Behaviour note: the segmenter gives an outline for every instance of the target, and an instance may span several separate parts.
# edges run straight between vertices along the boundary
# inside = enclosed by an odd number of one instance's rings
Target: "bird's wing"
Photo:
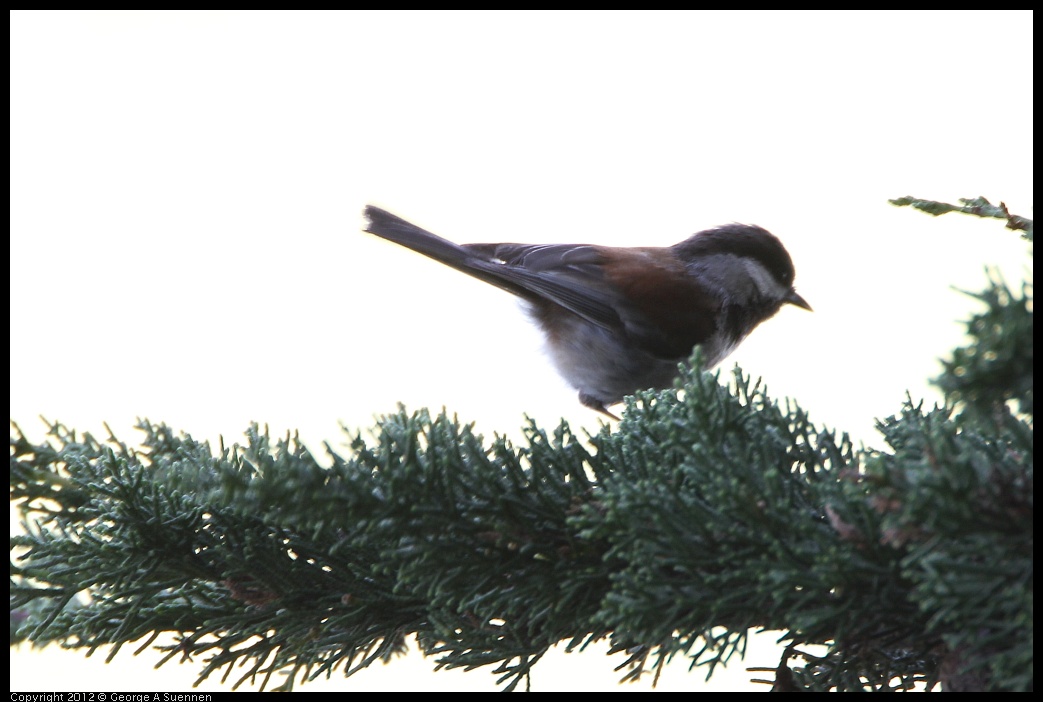
[[[622,331],[625,326],[619,310],[625,303],[619,291],[605,279],[602,255],[595,246],[561,244],[547,245],[509,244],[469,244],[463,246],[477,255],[471,266],[499,276],[530,292],[529,298],[549,300],[595,324],[616,331]]]
[[[595,324],[623,335],[638,348],[656,357],[670,360],[687,358],[694,346],[711,337],[715,330],[719,302],[687,272],[684,265],[675,258],[662,256],[659,249],[627,249],[625,255],[616,255],[608,266],[601,248],[589,245],[472,244],[464,247],[479,254],[483,266],[491,267],[520,287],[532,292],[535,297],[550,300]]]

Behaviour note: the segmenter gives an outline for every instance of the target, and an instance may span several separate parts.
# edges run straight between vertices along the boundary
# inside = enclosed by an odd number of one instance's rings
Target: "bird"
[[[560,375],[578,391],[579,403],[615,419],[619,418],[607,408],[640,390],[670,388],[680,366],[699,345],[706,366],[711,368],[731,353],[760,323],[774,316],[786,303],[810,311],[811,307],[794,289],[795,270],[790,255],[777,237],[757,225],[733,223],[701,231],[669,247],[615,247],[587,244],[453,243],[373,204],[363,210],[368,223],[364,231],[407,248],[520,297],[526,304],[531,318],[543,332],[550,358]]]

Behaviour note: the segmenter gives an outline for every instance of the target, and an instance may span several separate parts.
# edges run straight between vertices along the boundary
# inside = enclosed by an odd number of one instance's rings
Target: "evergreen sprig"
[[[1009,212],[1006,204],[1001,202],[997,205],[992,204],[988,199],[980,196],[976,198],[959,198],[960,205],[906,196],[888,201],[895,206],[910,206],[932,215],[937,216],[951,212],[958,212],[983,217],[1002,219],[1006,220],[1006,227],[1011,230],[1022,231],[1022,237],[1032,242],[1033,233],[1032,220],[1018,215],[1013,215]]]

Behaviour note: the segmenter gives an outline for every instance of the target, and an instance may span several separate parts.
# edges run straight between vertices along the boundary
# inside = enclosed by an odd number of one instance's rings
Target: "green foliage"
[[[986,304],[986,310],[974,315],[967,324],[969,344],[954,351],[951,359],[944,361],[945,373],[935,381],[950,402],[957,403],[967,412],[994,411],[1011,400],[1017,412],[1030,417],[1033,413],[1033,327],[1031,282],[1024,282],[1019,291],[1013,291],[994,274],[989,281],[989,287],[981,293],[966,293]]]
[[[1032,241],[1033,232],[1032,227],[1032,220],[1009,213],[1006,204],[1002,202],[998,205],[994,205],[984,197],[972,198],[960,198],[961,205],[957,205],[907,196],[888,201],[893,205],[900,206],[910,206],[932,215],[937,216],[951,212],[960,212],[977,216],[1005,219],[1007,228],[1022,231],[1025,239]]]
[[[871,498],[883,516],[883,540],[901,549],[900,572],[912,587],[907,596],[926,617],[926,631],[940,636],[948,655],[958,655],[963,671],[982,679],[978,687],[1024,690],[1032,688],[1032,644],[1033,494],[1031,425],[1007,412],[996,418],[985,430],[942,408],[927,412],[910,404],[898,415],[879,424],[892,451],[871,453],[866,458],[867,480],[876,486]]]
[[[516,444],[497,436],[486,439],[452,417],[403,410],[381,419],[371,436],[352,435],[346,456],[330,450],[321,463],[294,438],[274,439],[252,426],[244,446],[212,448],[159,424],[140,422],[144,437],[137,448],[50,425],[49,442],[34,444],[15,427],[11,439],[11,496],[25,516],[25,534],[12,538],[12,639],[93,649],[144,639],[143,652],[165,631],[179,637],[164,657],[202,660],[201,679],[242,665],[234,684],[276,677],[280,689],[338,670],[348,674],[401,651],[408,634],[442,667],[490,667],[507,690],[519,687],[548,648],[563,641],[571,651],[606,638],[631,680],[679,655],[708,670],[744,651],[749,630],[776,630],[788,647],[774,672],[775,689],[888,690],[942,684],[948,689],[1028,690],[1032,688],[1032,442],[1031,285],[1016,295],[995,280],[980,298],[988,309],[970,321],[971,344],[955,353],[938,382],[947,395],[946,407],[927,410],[909,400],[899,414],[880,423],[887,450],[856,450],[846,437],[814,423],[795,402],[775,402],[764,388],[737,371],[729,388],[701,370],[697,356],[681,378],[681,392],[642,393],[629,400],[622,422],[591,437],[576,437],[564,423],[550,433],[531,423]]]

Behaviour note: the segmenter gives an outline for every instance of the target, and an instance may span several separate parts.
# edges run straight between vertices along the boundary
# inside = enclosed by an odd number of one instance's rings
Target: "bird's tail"
[[[367,205],[364,212],[370,223],[364,231],[409,248],[448,265],[459,268],[475,255],[465,248],[425,230],[391,213],[372,205]]]
[[[501,270],[502,264],[493,262],[488,256],[440,237],[376,206],[368,205],[363,212],[370,222],[364,231],[406,247],[456,269],[496,286],[523,297],[531,297],[532,293],[513,280]]]

